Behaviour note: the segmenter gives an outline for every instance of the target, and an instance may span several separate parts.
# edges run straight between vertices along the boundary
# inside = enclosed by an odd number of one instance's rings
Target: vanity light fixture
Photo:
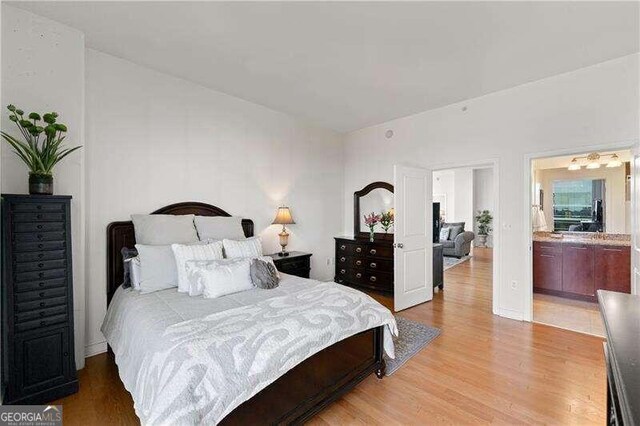
[[[571,164],[568,166],[568,170],[572,171],[581,169],[581,165],[578,162],[576,158],[572,159]]]
[[[586,156],[574,157],[567,169],[573,171],[580,170],[582,166],[578,163],[580,159],[587,159],[586,169],[598,169],[603,165],[600,161],[602,157],[610,157],[610,160],[606,163],[606,167],[613,168],[622,166],[623,163],[615,153],[604,154],[600,154],[596,152],[592,152]]]
[[[618,156],[615,154],[614,153],[611,157],[610,161],[607,163],[606,167],[609,168],[613,168],[622,166],[622,163]]]

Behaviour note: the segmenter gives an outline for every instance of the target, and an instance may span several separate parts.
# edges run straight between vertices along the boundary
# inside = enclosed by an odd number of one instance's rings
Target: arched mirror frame
[[[360,208],[360,198],[368,194],[375,189],[385,189],[394,194],[394,186],[386,182],[378,181],[369,184],[359,191],[354,192],[354,237],[361,238],[369,238],[369,232],[362,232],[360,229],[360,219],[361,215]],[[393,234],[380,233],[376,232],[376,238],[387,238],[393,240]]]

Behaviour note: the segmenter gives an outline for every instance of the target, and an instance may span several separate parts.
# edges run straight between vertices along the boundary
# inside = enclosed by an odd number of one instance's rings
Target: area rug
[[[399,316],[395,316],[398,328],[398,337],[393,337],[395,348],[395,359],[390,359],[385,353],[384,358],[386,362],[386,370],[385,375],[390,376],[412,357],[415,355],[440,334],[440,330],[436,328],[412,321]]]
[[[446,270],[471,259],[471,256],[465,256],[459,259],[455,257],[450,257],[444,256],[443,258],[444,270]]]

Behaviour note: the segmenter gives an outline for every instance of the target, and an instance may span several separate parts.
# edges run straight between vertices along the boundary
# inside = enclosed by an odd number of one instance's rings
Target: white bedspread
[[[283,274],[279,288],[271,290],[255,289],[215,299],[189,296],[171,289],[143,295],[129,289],[117,289],[101,328],[114,352],[122,382],[132,395],[136,413],[144,424],[215,424],[235,408],[304,360],[332,344],[365,330],[386,324],[384,342],[386,353],[393,358],[393,344],[390,333],[397,334],[395,320],[390,311],[364,293],[333,283],[325,283]]]

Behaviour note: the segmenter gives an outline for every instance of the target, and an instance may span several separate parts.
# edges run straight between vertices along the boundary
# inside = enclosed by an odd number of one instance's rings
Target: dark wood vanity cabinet
[[[630,293],[630,247],[604,244],[534,241],[533,247],[533,286],[535,292],[596,302],[596,291],[600,289]]]
[[[394,278],[393,274],[394,258],[393,243],[392,239],[371,241],[365,239],[342,237],[335,237],[335,244],[335,282],[350,286],[370,289],[390,293],[394,291]]]

